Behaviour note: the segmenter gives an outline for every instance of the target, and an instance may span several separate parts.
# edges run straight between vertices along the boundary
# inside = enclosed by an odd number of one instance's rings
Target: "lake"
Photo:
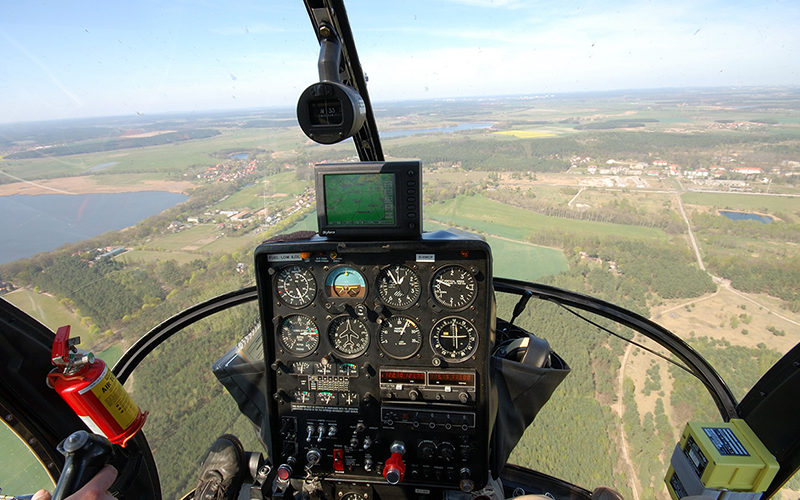
[[[432,133],[450,133],[463,130],[471,130],[488,128],[494,125],[495,123],[486,122],[484,123],[464,123],[448,127],[422,129],[400,130],[388,131],[380,132],[381,139],[386,139],[391,138],[402,137],[419,134]]]
[[[739,212],[731,211],[719,211],[720,214],[730,219],[735,221],[744,220],[755,220],[760,222],[764,224],[768,224],[772,222],[773,218],[769,216],[756,214],[756,213]]]
[[[0,196],[0,235],[0,264],[9,262],[41,252],[52,250],[66,243],[82,241],[110,230],[117,230],[132,226],[146,218],[159,213],[188,199],[184,194],[156,191],[127,193],[70,195],[61,194],[32,196],[24,195]]]

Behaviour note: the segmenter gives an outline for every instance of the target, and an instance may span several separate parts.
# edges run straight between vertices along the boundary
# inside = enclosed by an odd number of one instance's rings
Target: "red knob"
[[[402,454],[395,452],[391,456],[385,463],[383,471],[383,475],[389,484],[395,485],[402,481],[405,473],[405,466],[402,459]]]

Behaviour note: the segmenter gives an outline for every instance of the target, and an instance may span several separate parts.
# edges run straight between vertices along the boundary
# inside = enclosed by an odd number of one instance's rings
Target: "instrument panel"
[[[322,238],[286,243],[265,243],[256,250],[257,275],[267,373],[268,413],[272,442],[266,445],[281,480],[317,478],[354,483],[386,483],[413,488],[443,488],[467,491],[482,487],[488,479],[489,433],[489,357],[494,339],[494,300],[491,284],[491,254],[486,242],[441,231],[418,240],[386,243],[332,242]]]

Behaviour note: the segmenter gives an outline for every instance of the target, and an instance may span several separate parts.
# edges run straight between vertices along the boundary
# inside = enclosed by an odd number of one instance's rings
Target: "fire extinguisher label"
[[[134,421],[138,413],[138,408],[111,371],[105,366],[102,376],[89,385],[81,389],[78,393],[83,394],[90,390],[116,421],[122,429],[127,429]]]

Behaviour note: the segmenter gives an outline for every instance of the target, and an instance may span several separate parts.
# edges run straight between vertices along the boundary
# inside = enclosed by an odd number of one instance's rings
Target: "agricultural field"
[[[755,211],[770,214],[778,212],[800,215],[800,198],[796,197],[755,195],[736,193],[727,194],[721,193],[683,193],[681,197],[684,203],[688,204],[712,207],[716,209],[725,209],[741,211]]]
[[[53,331],[57,330],[60,326],[71,325],[71,337],[80,336],[82,340],[82,347],[91,345],[97,340],[95,335],[91,335],[87,327],[81,323],[79,317],[60,303],[51,295],[36,292],[26,288],[22,288],[1,296],[2,298],[13,304],[33,317]]]
[[[567,231],[589,235],[603,236],[614,235],[627,238],[656,241],[669,239],[665,233],[658,229],[625,225],[593,222],[549,217],[509,206],[480,196],[461,196],[425,208],[425,217],[441,222],[455,224],[462,227],[468,227],[486,234],[497,235],[523,242],[527,234],[555,227]]]
[[[41,489],[53,490],[54,484],[42,465],[19,438],[15,432],[4,423],[0,423],[0,450],[2,450],[2,460],[0,460],[0,488],[2,488],[2,495],[18,495],[31,494]]]

